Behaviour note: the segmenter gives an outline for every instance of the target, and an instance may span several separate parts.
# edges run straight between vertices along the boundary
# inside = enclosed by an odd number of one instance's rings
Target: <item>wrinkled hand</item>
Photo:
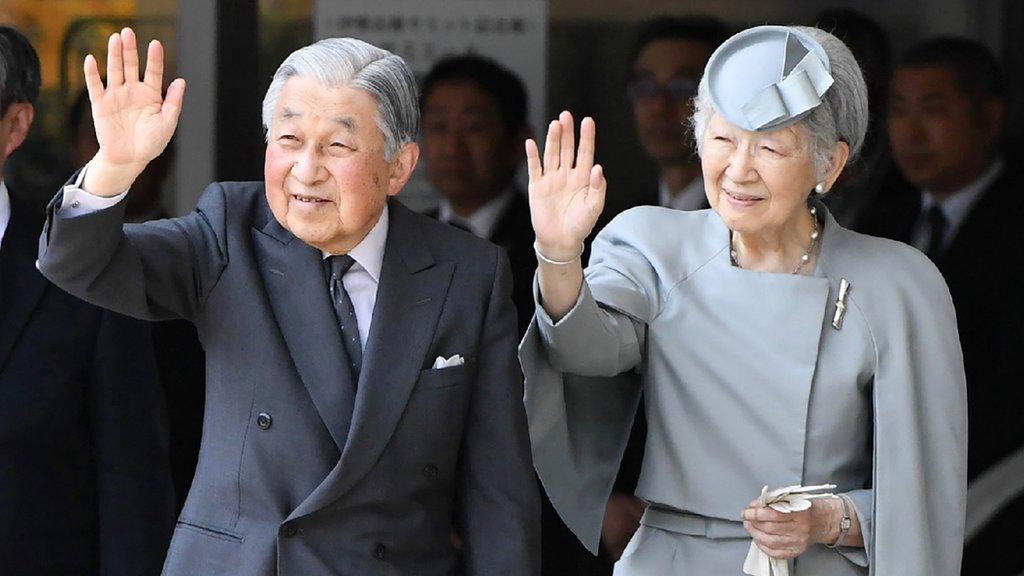
[[[182,105],[185,87],[184,79],[176,79],[169,85],[165,98],[162,91],[164,64],[163,46],[156,39],[149,44],[144,78],[140,80],[140,71],[135,32],[128,27],[119,32],[110,36],[107,51],[107,86],[103,85],[96,60],[90,53],[84,61],[85,79],[91,104],[96,134],[100,149],[97,157],[105,163],[106,168],[137,174],[164,150],[175,130]]]
[[[618,560],[624,551],[629,541],[637,530],[645,508],[644,503],[638,498],[628,493],[613,492],[609,498],[605,511],[602,529],[602,543],[613,559]]]
[[[592,230],[603,207],[606,185],[601,165],[594,165],[594,147],[596,128],[592,118],[584,118],[581,124],[578,154],[574,147],[574,122],[571,114],[564,110],[557,120],[551,122],[547,135],[542,163],[536,142],[531,139],[526,141],[526,150],[529,173],[529,198],[532,222],[540,250],[546,257],[558,260],[568,260],[577,255],[583,242]]]
[[[752,501],[742,513],[743,525],[752,537],[756,545],[770,557],[777,559],[787,559],[801,556],[812,544],[834,541],[838,534],[831,535],[835,523],[832,520],[834,509],[830,499],[817,499],[811,501],[811,507],[807,510],[785,513],[776,511],[766,506],[759,500]]]

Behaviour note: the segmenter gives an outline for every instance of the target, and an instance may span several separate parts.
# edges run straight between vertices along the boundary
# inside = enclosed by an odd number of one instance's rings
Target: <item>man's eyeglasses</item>
[[[649,100],[664,98],[680,103],[687,101],[694,97],[697,92],[698,84],[696,80],[686,77],[677,77],[671,79],[665,84],[660,83],[652,78],[644,78],[632,81],[629,85],[627,91],[630,101]]]

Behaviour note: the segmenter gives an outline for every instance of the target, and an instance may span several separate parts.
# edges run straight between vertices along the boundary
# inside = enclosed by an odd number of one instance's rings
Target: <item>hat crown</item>
[[[807,34],[795,28],[782,26],[760,26],[745,30],[731,37],[714,52],[705,69],[711,100],[716,111],[734,125],[749,131],[766,131],[778,129],[800,121],[822,102],[821,98],[833,83],[828,56],[822,46]]]

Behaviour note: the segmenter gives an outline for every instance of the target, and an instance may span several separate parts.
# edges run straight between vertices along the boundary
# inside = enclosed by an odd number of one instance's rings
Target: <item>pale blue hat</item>
[[[833,83],[828,56],[820,44],[808,35],[792,27],[778,26],[760,26],[745,30],[731,37],[714,52],[705,69],[711,100],[716,111],[734,125],[749,131],[768,131],[784,127],[800,121],[822,102],[821,98]]]

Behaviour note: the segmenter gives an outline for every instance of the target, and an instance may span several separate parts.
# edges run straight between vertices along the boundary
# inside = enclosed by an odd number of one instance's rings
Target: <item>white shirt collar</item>
[[[372,277],[375,282],[379,283],[389,226],[389,210],[386,203],[377,222],[360,242],[347,253],[356,261],[352,268],[360,267]],[[333,255],[322,251],[323,258],[327,258]]]
[[[514,188],[510,186],[501,193],[481,206],[466,219],[461,218],[455,214],[450,202],[446,198],[442,198],[439,208],[438,219],[443,222],[448,223],[454,220],[460,220],[466,223],[472,233],[480,238],[489,239],[493,233],[499,219],[513,199],[516,192]]]
[[[925,214],[934,204],[938,203],[949,225],[945,237],[947,241],[955,237],[956,232],[971,210],[987,188],[1000,176],[1004,168],[1004,160],[1000,157],[995,160],[986,171],[973,181],[950,195],[940,202],[927,190],[922,191],[922,199],[921,214]]]
[[[698,176],[692,180],[677,193],[673,195],[669,189],[666,181],[662,179],[659,184],[659,206],[688,211],[703,209],[706,198],[702,176]]]
[[[1,246],[11,215],[11,204],[9,194],[5,182],[0,178],[0,244]]]

